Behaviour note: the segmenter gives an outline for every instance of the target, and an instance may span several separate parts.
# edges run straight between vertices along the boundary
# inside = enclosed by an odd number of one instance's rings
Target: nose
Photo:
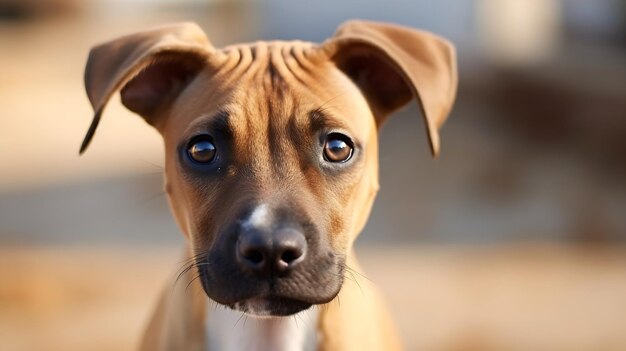
[[[260,230],[251,228],[242,230],[239,235],[236,247],[236,255],[238,263],[245,269],[249,270],[259,275],[268,276],[275,274],[279,275],[283,275],[287,273],[304,260],[307,249],[307,243],[305,237],[301,231],[294,228],[285,228],[273,231]]]

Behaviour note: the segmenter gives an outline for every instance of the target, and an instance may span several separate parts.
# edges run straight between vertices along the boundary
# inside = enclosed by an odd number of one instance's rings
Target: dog
[[[375,287],[365,281],[351,246],[366,222],[379,187],[377,131],[390,115],[413,99],[418,100],[434,157],[439,153],[439,130],[454,104],[457,82],[455,49],[448,41],[428,32],[390,24],[352,20],[341,25],[333,36],[320,44],[298,41],[263,41],[215,49],[200,28],[192,23],[175,24],[122,37],[92,48],[86,65],[85,87],[95,115],[79,152],[83,153],[91,141],[107,102],[119,90],[123,105],[161,132],[165,147],[165,191],[174,217],[186,239],[186,266],[179,278],[165,289],[141,343],[141,350],[264,350],[283,351],[306,350],[401,350],[399,338]],[[198,280],[188,276],[188,272],[196,272]]]

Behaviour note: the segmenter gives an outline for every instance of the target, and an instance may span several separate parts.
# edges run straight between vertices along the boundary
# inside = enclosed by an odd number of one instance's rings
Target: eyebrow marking
[[[230,122],[230,114],[225,110],[220,110],[219,112],[202,125],[203,129],[216,133],[228,136],[232,136],[233,132],[232,126]]]
[[[323,107],[319,107],[309,112],[310,120],[309,129],[314,132],[327,128],[348,129],[340,120],[336,118],[332,118],[326,111]]]

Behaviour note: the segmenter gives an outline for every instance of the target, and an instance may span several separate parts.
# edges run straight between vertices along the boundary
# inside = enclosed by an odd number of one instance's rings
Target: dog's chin
[[[293,315],[310,308],[313,304],[302,301],[288,298],[276,297],[254,297],[228,305],[232,309],[243,312],[248,315],[260,318],[266,318],[288,316]]]

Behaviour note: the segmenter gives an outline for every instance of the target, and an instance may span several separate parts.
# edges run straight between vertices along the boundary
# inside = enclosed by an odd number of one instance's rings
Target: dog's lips
[[[293,315],[311,307],[311,303],[306,302],[294,299],[275,296],[270,296],[266,297],[257,297],[251,298],[237,302],[229,306],[234,309],[256,317],[273,317]]]

